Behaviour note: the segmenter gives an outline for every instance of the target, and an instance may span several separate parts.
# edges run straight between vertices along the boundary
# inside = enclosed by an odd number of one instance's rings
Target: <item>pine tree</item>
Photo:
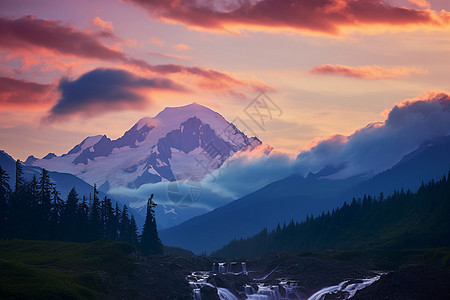
[[[78,206],[79,198],[75,188],[72,188],[67,197],[67,200],[65,204],[63,209],[62,220],[61,222],[64,235],[61,239],[70,241],[73,240],[77,240],[77,233],[80,228],[76,228],[77,223],[78,219]]]
[[[147,207],[146,219],[144,224],[140,246],[140,251],[141,249],[142,254],[146,255],[163,254],[163,247],[158,235],[154,208],[157,204],[153,200],[153,193],[148,200]]]
[[[20,192],[23,187],[24,187],[25,181],[25,180],[23,176],[23,168],[20,160],[17,160],[16,162],[16,166],[15,187],[15,191],[16,193]]]
[[[61,193],[56,189],[56,186],[53,186],[51,194],[51,198],[50,221],[50,238],[60,240],[62,237],[62,230],[61,226],[62,220],[62,215],[64,211],[64,201],[60,198]]]
[[[130,221],[131,237],[131,244],[136,247],[138,247],[139,241],[138,232],[138,228],[135,220],[134,215],[131,215]]]
[[[93,194],[92,205],[90,209],[90,219],[89,217],[91,232],[91,239],[93,240],[97,240],[102,238],[103,234],[103,226],[101,218],[102,217],[100,203],[98,196],[98,192],[96,184],[94,184],[94,192]]]
[[[119,240],[122,241],[131,243],[132,238],[131,235],[130,224],[130,220],[128,214],[128,209],[126,205],[124,205],[120,219],[119,230]]]
[[[10,208],[9,225],[10,233],[12,237],[24,238],[30,237],[31,232],[33,228],[30,228],[30,218],[37,212],[30,213],[31,210],[30,205],[30,195],[28,195],[24,177],[23,176],[23,169],[20,160],[17,160],[15,166],[16,166],[15,179],[15,187],[14,191],[11,196],[10,201]]]
[[[51,183],[48,171],[46,169],[42,169],[41,176],[39,180],[38,199],[38,209],[36,210],[38,215],[38,223],[32,225],[39,228],[38,237],[41,238],[48,238],[50,230],[51,225],[50,224],[50,215],[52,207],[51,199],[51,195],[53,188],[53,184]]]
[[[114,213],[116,225],[116,240],[119,240],[119,232],[121,216],[121,211],[119,207],[119,205],[116,201],[115,206]]]
[[[90,237],[89,234],[85,234],[90,232],[89,212],[89,208],[86,197],[84,195],[81,202],[78,206],[77,213],[77,219],[76,226],[78,229],[75,240],[74,241],[84,242],[89,241]]]
[[[117,223],[115,219],[115,216],[111,200],[105,196],[103,203],[103,211],[104,217],[103,215],[104,225],[104,238],[108,240],[117,240]]]
[[[9,177],[7,173],[0,167],[0,238],[8,237],[8,215],[10,211],[9,208],[9,200],[11,193],[11,189],[9,183]]]

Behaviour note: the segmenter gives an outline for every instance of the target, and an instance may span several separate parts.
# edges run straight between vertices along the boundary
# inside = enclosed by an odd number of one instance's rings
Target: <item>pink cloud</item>
[[[151,16],[165,21],[179,23],[197,29],[228,32],[243,29],[251,30],[256,29],[268,31],[281,30],[285,29],[310,33],[333,35],[338,35],[347,29],[363,31],[381,27],[392,28],[403,30],[411,26],[442,28],[448,26],[450,22],[450,15],[447,11],[438,12],[429,10],[413,9],[391,5],[378,0],[277,0],[243,1],[229,9],[218,9],[213,1],[201,2],[194,0],[125,0],[146,8]]]
[[[179,55],[166,53],[156,52],[149,52],[149,55],[154,56],[166,58],[170,58],[174,59],[183,60],[191,59],[191,57],[183,55]]]
[[[91,23],[96,26],[102,29],[103,30],[109,31],[113,31],[114,30],[113,23],[109,21],[102,20],[101,18],[97,16],[96,18],[92,19],[91,18]]]
[[[54,98],[49,95],[53,92],[54,86],[49,84],[42,84],[6,77],[0,77],[0,110],[16,109],[29,110],[44,110],[53,104],[53,100]]]
[[[56,54],[60,54],[86,58],[108,60],[125,60],[124,53],[110,48],[101,43],[100,38],[105,37],[114,37],[111,33],[102,32],[98,33],[84,32],[67,25],[62,24],[58,21],[53,20],[37,19],[33,15],[29,15],[18,19],[11,19],[0,17],[0,47],[15,50],[29,51],[32,52],[36,49],[40,49],[46,51],[51,51]]]
[[[176,51],[186,51],[190,49],[190,47],[188,45],[181,43],[174,45],[171,47]]]
[[[149,37],[149,41],[153,44],[160,46],[164,46],[165,42],[155,37],[151,37],[150,39]]]
[[[354,66],[334,65],[320,65],[315,67],[309,71],[311,74],[322,75],[328,75],[343,76],[361,79],[394,79],[407,77],[413,74],[427,74],[427,70],[415,67],[409,67],[397,66],[388,68],[384,68],[376,65],[368,66],[360,66],[352,67]]]
[[[76,57],[84,59],[110,61],[117,62],[161,75],[175,75],[192,76],[196,78],[200,88],[223,93],[236,94],[235,89],[242,88],[250,91],[269,90],[268,85],[252,81],[237,79],[230,75],[216,70],[172,64],[168,65],[152,65],[145,61],[131,57],[121,50],[108,47],[102,43],[101,39],[105,37],[118,39],[110,31],[92,32],[79,30],[73,27],[54,20],[38,19],[31,15],[17,19],[11,19],[0,17],[0,48],[11,50],[17,55],[25,53],[29,55],[60,56]],[[36,63],[35,59],[32,63]]]
[[[430,3],[426,0],[409,0],[407,1],[414,5],[420,8],[429,8],[431,7]]]

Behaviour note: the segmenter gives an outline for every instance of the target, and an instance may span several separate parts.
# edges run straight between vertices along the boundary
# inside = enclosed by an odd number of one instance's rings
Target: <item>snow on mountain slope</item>
[[[105,191],[111,188],[120,187],[137,188],[146,183],[155,183],[163,181],[172,181],[190,176],[200,180],[217,168],[229,157],[241,150],[254,147],[262,143],[256,138],[249,138],[232,124],[228,122],[219,114],[206,107],[195,103],[186,106],[166,108],[153,118],[147,117],[141,119],[121,137],[115,140],[111,140],[105,135],[99,135],[88,137],[65,154],[58,156],[49,155],[42,159],[37,159],[31,156],[26,162],[27,165],[43,167],[49,170],[74,174],[91,184],[95,183]]]

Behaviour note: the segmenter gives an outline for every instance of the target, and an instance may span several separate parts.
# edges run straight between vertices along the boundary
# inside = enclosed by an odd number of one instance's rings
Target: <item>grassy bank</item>
[[[135,250],[130,244],[118,242],[101,241],[83,244],[76,243],[48,241],[2,240],[0,244],[0,299],[97,299],[98,295],[105,292],[102,276],[131,275],[135,266],[129,254]]]

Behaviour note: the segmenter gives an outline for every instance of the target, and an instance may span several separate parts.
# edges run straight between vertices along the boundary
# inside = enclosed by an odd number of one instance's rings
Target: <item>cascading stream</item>
[[[237,276],[241,274],[248,274],[245,262],[237,263],[233,261],[228,263],[214,263],[211,272],[193,272],[188,278],[190,285],[193,290],[193,300],[202,300],[202,288],[210,288],[209,292],[216,291],[221,300],[238,300],[238,297],[231,291],[223,287],[217,287],[207,281],[212,276],[222,275]],[[247,300],[272,300],[305,299],[301,294],[299,288],[298,283],[294,281],[282,280],[277,284],[268,284],[263,282],[278,268],[276,268],[261,278],[255,278],[252,283],[242,285],[243,291],[236,294],[245,294]],[[337,285],[323,288],[312,295],[306,300],[323,300],[327,294],[332,294],[341,293],[343,299],[349,299],[354,296],[357,291],[363,289],[379,279],[380,274],[372,278],[355,280],[346,280]]]

